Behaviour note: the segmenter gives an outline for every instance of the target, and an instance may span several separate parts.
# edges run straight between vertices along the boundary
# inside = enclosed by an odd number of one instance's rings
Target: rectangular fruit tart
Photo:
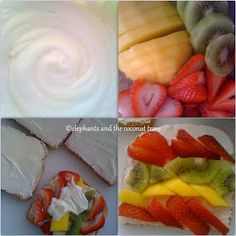
[[[233,206],[233,200],[235,180],[234,167],[235,160],[232,156],[234,152],[234,147],[233,143],[227,134],[223,131],[214,127],[201,125],[182,124],[180,125],[165,125],[157,128],[157,131],[153,131],[145,132],[136,137],[127,147],[126,169],[124,170],[121,182],[119,196],[119,219],[121,223],[127,224],[149,226],[176,227],[183,230],[189,230],[194,234],[198,235],[217,234],[227,234],[230,228]]]
[[[79,174],[69,171],[60,171],[50,182],[49,184],[42,189],[28,210],[27,217],[30,222],[40,227],[43,233],[48,234],[78,235],[85,234],[96,234],[99,229],[103,227],[108,211],[106,203],[102,195],[95,189],[87,185],[82,179]]]

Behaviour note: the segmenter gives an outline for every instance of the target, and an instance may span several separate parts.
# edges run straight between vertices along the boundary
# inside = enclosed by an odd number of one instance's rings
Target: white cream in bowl
[[[1,83],[1,116],[31,116],[70,117],[74,116],[87,117],[109,117],[116,116],[117,109],[116,104],[117,67],[116,58],[116,2],[59,1],[2,1],[1,6],[1,53],[0,57]]]

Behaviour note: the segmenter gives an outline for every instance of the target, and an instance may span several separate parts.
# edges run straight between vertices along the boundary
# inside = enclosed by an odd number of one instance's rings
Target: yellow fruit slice
[[[175,195],[175,193],[170,190],[164,185],[161,183],[157,183],[159,184],[155,184],[148,187],[142,194],[143,196],[148,197],[159,195]]]
[[[51,222],[50,231],[55,232],[64,232],[68,230],[69,224],[69,213],[67,213],[63,216],[62,216],[60,220],[56,221],[57,220],[52,220]]]
[[[200,194],[194,189],[189,185],[184,182],[180,179],[176,177],[176,178],[171,179],[163,183],[163,185],[175,193],[179,195],[184,197],[191,196],[199,196]]]
[[[125,189],[125,188],[121,190],[118,197],[121,202],[123,202],[136,206],[143,207],[147,207],[149,200],[150,199],[146,198],[140,194],[129,189]]]
[[[191,184],[191,187],[195,189],[201,196],[207,200],[210,204],[214,206],[225,207],[229,207],[229,204],[213,189],[206,185],[195,185]]]
[[[181,31],[179,32],[173,33],[163,37],[138,44],[123,52],[119,54],[119,67],[121,71],[125,73],[127,77],[133,80],[140,79],[140,78],[145,79],[151,82],[157,82],[163,84],[169,84],[174,75],[185,62],[191,57],[192,53],[192,49],[189,36],[186,31]]]
[[[84,183],[82,178],[80,176],[79,182],[78,180],[77,185],[81,187],[82,189],[84,187]]]

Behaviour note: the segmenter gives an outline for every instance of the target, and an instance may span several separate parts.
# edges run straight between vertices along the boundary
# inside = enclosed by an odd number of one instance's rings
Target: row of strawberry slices
[[[235,110],[235,81],[228,76],[224,77],[220,77],[216,76],[206,68],[205,61],[205,55],[201,54],[196,54],[179,70],[171,82],[169,87],[156,83],[150,83],[141,79],[134,82],[130,89],[124,90],[119,93],[119,113],[121,117],[178,117],[182,116],[189,117],[233,117]]]

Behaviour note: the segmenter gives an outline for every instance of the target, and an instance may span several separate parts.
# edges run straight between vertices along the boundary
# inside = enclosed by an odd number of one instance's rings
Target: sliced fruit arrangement
[[[205,235],[209,233],[211,228],[215,228],[220,234],[227,234],[229,230],[229,225],[222,216],[223,212],[230,218],[232,207],[232,201],[229,201],[230,196],[232,197],[235,187],[234,159],[217,140],[216,138],[210,135],[203,135],[197,138],[194,137],[184,129],[179,129],[169,145],[167,140],[160,132],[154,131],[148,131],[136,137],[127,148],[128,156],[133,160],[128,172],[124,178],[125,187],[121,187],[119,195],[119,200],[121,203],[119,207],[119,216],[126,218],[132,218],[136,224],[152,225],[161,224],[182,229],[187,228],[195,234]]]
[[[83,234],[94,234],[104,225],[107,212],[106,203],[102,195],[92,188],[87,185],[78,174],[70,171],[60,171],[49,184],[42,189],[36,199],[29,208],[27,216],[30,222],[40,227],[43,233],[48,234],[78,235]]]
[[[136,80],[130,88],[119,93],[119,112],[120,116],[125,117],[176,117],[185,116],[196,117],[200,116],[205,117],[233,117],[235,112],[235,81],[228,76],[220,77],[215,75],[207,68],[204,60],[205,56],[204,54],[196,54],[189,59],[174,76],[170,82],[170,86],[166,86],[156,83],[150,83],[143,79],[141,80]]]

